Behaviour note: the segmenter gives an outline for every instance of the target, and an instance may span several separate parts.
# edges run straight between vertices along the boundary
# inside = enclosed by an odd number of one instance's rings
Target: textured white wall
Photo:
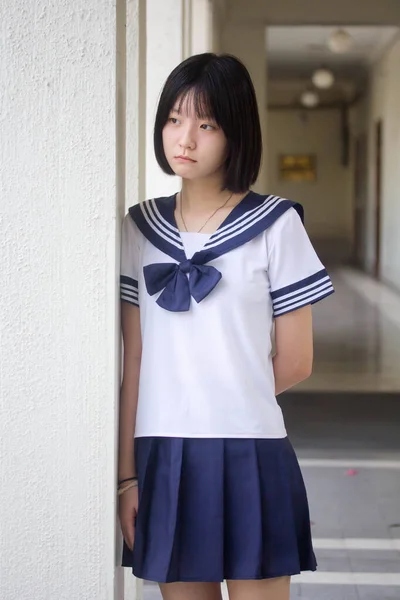
[[[16,0],[2,5],[1,70],[1,142],[0,288],[2,297],[0,315],[0,429],[1,480],[0,485],[0,560],[1,564],[0,597],[5,600],[109,600],[114,598],[115,530],[115,434],[117,382],[116,303],[117,265],[116,230],[119,226],[116,187],[116,5],[108,0],[61,0],[57,2]]]

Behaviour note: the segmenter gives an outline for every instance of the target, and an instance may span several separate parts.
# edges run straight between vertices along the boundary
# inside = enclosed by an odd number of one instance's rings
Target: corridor
[[[294,392],[284,395],[281,400],[289,434],[299,456],[309,495],[313,536],[319,569],[316,574],[304,574],[294,579],[292,597],[319,600],[383,600],[400,598],[400,331],[399,316],[400,298],[388,289],[361,274],[347,270],[338,271],[334,279],[336,294],[314,308],[315,343],[314,375]]]
[[[315,349],[314,373],[310,379],[280,398],[289,435],[299,457],[309,496],[313,536],[318,565],[317,573],[305,573],[293,579],[291,599],[311,600],[400,600],[400,304],[400,297],[375,281],[348,268],[332,273],[336,294],[314,307]],[[161,597],[156,585],[146,582],[144,589],[144,600],[157,600]]]

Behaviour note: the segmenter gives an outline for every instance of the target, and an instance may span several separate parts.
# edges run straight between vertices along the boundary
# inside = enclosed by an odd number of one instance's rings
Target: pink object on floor
[[[358,471],[355,469],[349,469],[348,471],[347,469],[346,475],[349,476],[354,476],[358,474]]]

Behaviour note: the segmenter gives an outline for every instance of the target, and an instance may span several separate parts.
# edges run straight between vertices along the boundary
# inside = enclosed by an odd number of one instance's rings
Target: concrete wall
[[[266,91],[267,66],[266,45],[266,29],[262,24],[254,25],[247,27],[236,25],[229,25],[225,23],[221,28],[221,38],[220,51],[229,53],[234,55],[241,59],[248,69],[250,73],[256,92],[264,146],[263,159],[258,180],[254,187],[255,191],[265,193],[267,182],[267,158],[268,154],[267,137],[267,122],[265,108],[267,104]]]
[[[370,90],[367,100],[368,123],[367,128],[369,136],[368,173],[368,194],[366,268],[372,272],[375,253],[375,225],[376,171],[375,128],[378,120],[382,120],[383,126],[383,159],[382,180],[381,245],[380,249],[381,261],[380,275],[383,280],[400,290],[400,209],[399,200],[400,176],[400,40],[398,40],[375,67],[371,74]]]
[[[307,231],[324,259],[330,262],[344,262],[350,257],[353,231],[352,216],[352,167],[343,167],[341,163],[341,119],[340,112],[336,110],[301,111],[300,110],[268,110],[268,192],[298,201],[304,205]],[[317,161],[317,182],[287,182],[279,180],[278,155],[291,153],[315,154]]]
[[[123,196],[116,191],[117,124],[120,120],[116,90],[123,94],[123,85],[116,78],[122,76],[117,46],[118,28],[124,16],[117,23],[117,13],[125,8],[107,0],[77,0],[73,3],[17,0],[2,11],[1,57],[2,107],[1,157],[0,282],[2,297],[0,316],[0,445],[1,464],[0,503],[1,525],[0,548],[1,571],[0,597],[5,600],[58,599],[109,600],[120,596],[120,572],[116,572],[115,517],[115,454],[119,346],[117,286],[119,256],[118,233]]]
[[[223,26],[227,18],[227,14],[228,10],[227,6],[228,0],[209,0],[211,12],[211,47],[212,51],[217,53],[222,52],[222,36]]]
[[[352,202],[354,211],[354,222],[357,218],[358,223],[354,223],[354,248],[353,259],[355,264],[368,271],[366,257],[370,250],[366,233],[367,223],[367,210],[369,190],[369,177],[368,154],[369,149],[368,130],[368,117],[369,105],[367,97],[363,96],[357,103],[350,108],[349,113],[349,120],[351,135],[351,158],[353,165],[353,179],[350,193],[353,198]],[[358,140],[363,146],[359,150],[360,154],[358,167],[356,165],[356,157],[357,147]],[[357,169],[357,191],[356,188],[356,167]]]
[[[381,251],[381,278],[400,289],[400,204],[399,200],[400,196],[400,106],[399,102],[400,96],[400,39],[389,53],[384,64],[387,80],[385,99],[385,106],[383,118],[383,169],[382,192],[383,204],[382,208]]]

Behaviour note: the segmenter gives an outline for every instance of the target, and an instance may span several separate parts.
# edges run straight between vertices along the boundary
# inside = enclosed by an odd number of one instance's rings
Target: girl
[[[154,198],[131,207],[123,222],[121,272],[122,324],[124,347],[124,373],[121,394],[119,464],[119,513],[124,539],[123,565],[131,567],[136,577],[159,582],[164,600],[220,600],[220,582],[226,579],[230,600],[289,600],[290,575],[317,568],[311,540],[307,497],[297,459],[288,438],[276,396],[309,376],[312,368],[312,326],[310,305],[333,292],[330,278],[316,255],[303,226],[301,205],[272,195],[260,195],[248,190],[257,179],[261,158],[261,133],[254,89],[249,74],[241,62],[232,56],[207,53],[187,59],[171,73],[161,94],[155,123],[154,140],[156,159],[165,172],[182,178],[181,191],[171,197]],[[276,352],[272,356],[271,337],[274,323]]]

